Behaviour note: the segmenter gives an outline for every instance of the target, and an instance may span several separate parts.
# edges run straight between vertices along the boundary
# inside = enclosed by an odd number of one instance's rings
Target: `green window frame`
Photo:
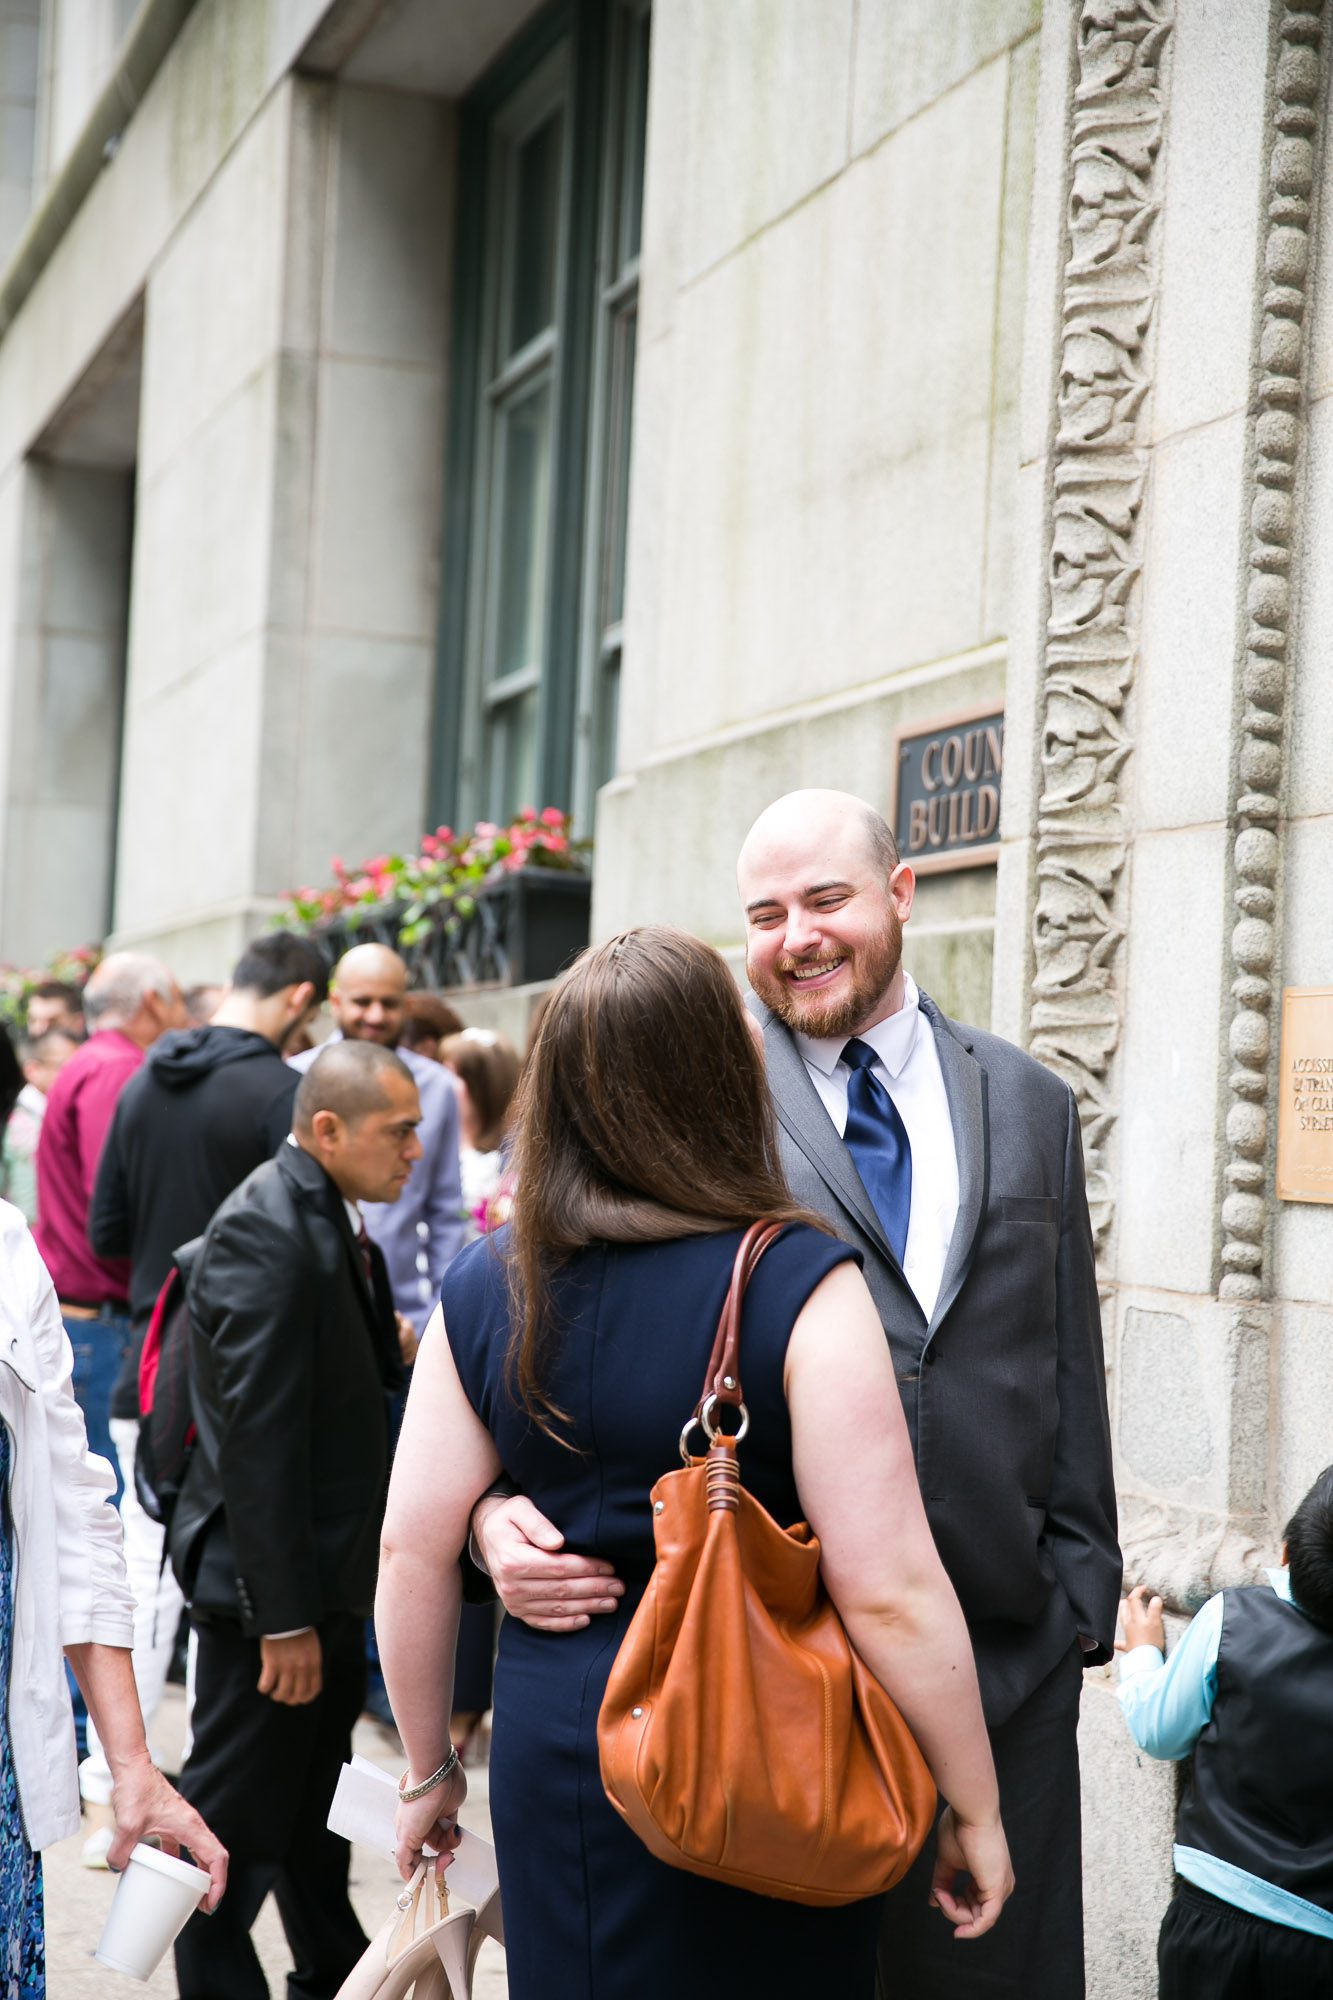
[[[558,0],[521,36],[462,106],[450,428],[433,755],[432,811],[442,820],[507,819],[520,804],[558,805],[574,811],[578,832],[590,832],[596,789],[614,769],[628,492],[648,56],[649,0]]]

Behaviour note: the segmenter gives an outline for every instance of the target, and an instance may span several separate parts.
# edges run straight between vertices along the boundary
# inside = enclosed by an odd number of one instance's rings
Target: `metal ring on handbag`
[[[712,1419],[712,1409],[718,1402],[717,1396],[711,1393],[704,1400],[699,1413],[688,1420],[681,1431],[679,1448],[682,1461],[687,1467],[693,1462],[696,1455],[690,1451],[688,1442],[691,1432],[697,1427],[702,1429],[710,1445],[714,1442],[719,1435],[730,1436],[732,1442],[737,1443],[745,1437],[749,1428],[748,1408],[743,1402],[739,1405],[740,1425],[735,1433],[725,1433]]]
[[[740,1425],[734,1433],[724,1432],[711,1415],[719,1400],[716,1394],[710,1393],[703,1401],[697,1421],[712,1444],[719,1435],[730,1436],[733,1442],[738,1443],[747,1435],[749,1427],[748,1409],[743,1401],[738,1405],[727,1405],[739,1409]]]
[[[680,1435],[679,1446],[680,1456],[683,1464],[687,1467],[694,1463],[697,1455],[691,1452],[688,1441],[691,1433],[696,1427],[699,1421],[697,1417],[692,1416],[683,1427]]]

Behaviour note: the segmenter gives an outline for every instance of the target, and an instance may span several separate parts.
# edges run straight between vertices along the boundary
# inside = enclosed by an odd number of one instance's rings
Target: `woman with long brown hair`
[[[614,1812],[601,1786],[595,1725],[608,1674],[655,1559],[648,1489],[677,1463],[682,1414],[694,1407],[742,1233],[759,1216],[788,1224],[759,1264],[743,1301],[740,1352],[751,1433],[738,1457],[743,1483],[781,1524],[806,1518],[821,1542],[824,1582],[857,1651],[900,1708],[945,1799],[933,1896],[964,1938],[990,1928],[1012,1884],[968,1636],[924,1519],[896,1383],[877,1314],[851,1251],[795,1207],[783,1184],[762,1067],[735,985],[718,955],[681,931],[646,926],[587,952],[551,996],[520,1087],[515,1128],[519,1173],[512,1225],[468,1248],[451,1267],[419,1357],[390,1489],[376,1618],[387,1686],[409,1758],[396,1859],[406,1877],[429,1845],[444,1848],[466,1788],[461,1770],[448,1772],[450,1676],[461,1588],[458,1564],[475,1500],[505,1470],[561,1530],[568,1548],[609,1561],[626,1589],[615,1614],[556,1633],[504,1621],[496,1682],[490,1792],[504,1910],[511,2000],[579,2000],[595,1995],[678,1996],[702,1976],[745,1993],[773,1990],[871,1996],[882,1898],[825,1909],[774,1900],[693,1876],[655,1859]]]

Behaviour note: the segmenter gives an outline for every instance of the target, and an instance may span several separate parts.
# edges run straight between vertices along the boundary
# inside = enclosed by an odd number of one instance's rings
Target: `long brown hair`
[[[515,1104],[517,1182],[509,1244],[512,1376],[519,1399],[545,1431],[565,1418],[543,1388],[543,1359],[552,1336],[550,1285],[553,1272],[574,1250],[595,1240],[644,1241],[720,1232],[764,1217],[822,1223],[792,1201],[784,1183],[762,1061],[734,981],[717,952],[682,930],[657,924],[633,929],[585,952],[552,992],[525,1066]]]

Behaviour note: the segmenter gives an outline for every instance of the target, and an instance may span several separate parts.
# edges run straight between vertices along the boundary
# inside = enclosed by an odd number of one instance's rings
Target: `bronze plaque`
[[[954,714],[925,725],[915,722],[895,730],[893,794],[888,815],[902,859],[911,863],[918,875],[995,863],[998,853],[1004,722],[1003,710],[988,706]]]
[[[1279,1199],[1333,1204],[1333,987],[1283,989],[1282,1008],[1276,1190]]]

